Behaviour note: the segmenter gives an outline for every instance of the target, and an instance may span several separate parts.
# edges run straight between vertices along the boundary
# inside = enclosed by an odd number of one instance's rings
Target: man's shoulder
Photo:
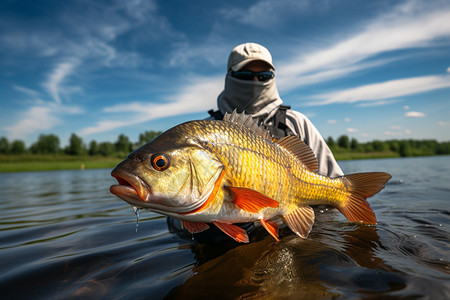
[[[306,120],[309,121],[308,117],[302,113],[298,111],[290,109],[289,108],[286,112],[286,116],[292,119],[294,119],[298,121]]]

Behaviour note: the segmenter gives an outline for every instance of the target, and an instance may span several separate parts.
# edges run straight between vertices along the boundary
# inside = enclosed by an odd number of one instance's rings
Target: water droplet
[[[133,206],[133,209],[136,216],[136,234],[138,231],[139,222],[140,214],[140,208]]]

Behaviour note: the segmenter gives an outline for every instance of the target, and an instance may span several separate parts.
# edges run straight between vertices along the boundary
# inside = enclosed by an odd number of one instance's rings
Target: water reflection
[[[230,242],[213,245],[193,244],[192,249],[199,265],[192,270],[193,274],[184,284],[174,289],[167,295],[166,299],[177,299],[181,297],[200,299],[226,295],[230,298],[257,298],[261,297],[278,298],[290,297],[315,298],[332,298],[340,295],[339,288],[343,283],[350,290],[359,290],[359,292],[384,291],[393,291],[404,288],[405,284],[395,269],[384,262],[376,253],[382,246],[374,226],[351,226],[342,232],[337,231],[323,232],[327,228],[321,228],[308,239],[301,239],[294,235],[286,228],[281,231],[282,237],[278,244],[269,236],[245,245]],[[250,237],[254,240],[265,236],[264,229],[260,228]],[[377,284],[373,282],[374,276],[383,277]]]

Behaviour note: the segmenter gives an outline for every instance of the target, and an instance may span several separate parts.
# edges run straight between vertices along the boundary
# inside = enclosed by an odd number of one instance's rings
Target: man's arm
[[[293,110],[288,110],[287,112],[286,125],[304,141],[309,145],[315,154],[319,164],[319,174],[325,175],[332,178],[343,176],[343,172],[337,163],[331,151],[323,138],[317,129],[307,117],[301,113]]]

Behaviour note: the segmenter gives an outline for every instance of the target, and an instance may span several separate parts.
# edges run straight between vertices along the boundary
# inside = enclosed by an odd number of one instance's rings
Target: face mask
[[[282,100],[279,96],[274,78],[265,82],[245,80],[236,79],[228,75],[227,74],[225,82],[225,88],[218,98],[218,107],[222,113],[228,112],[231,113],[235,108],[239,113],[244,111],[247,113],[259,118],[264,118],[271,114],[271,112],[282,104]]]

